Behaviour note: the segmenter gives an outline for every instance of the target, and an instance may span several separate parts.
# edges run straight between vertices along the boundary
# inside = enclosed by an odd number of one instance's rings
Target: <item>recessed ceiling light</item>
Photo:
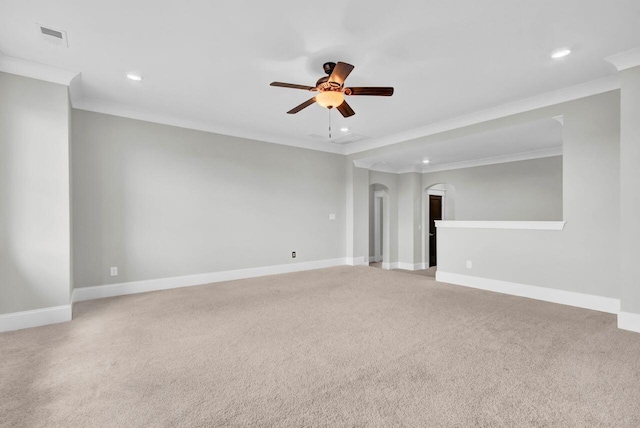
[[[129,73],[131,74],[129,74],[126,75],[127,78],[133,81],[142,81],[142,77],[138,75]]]
[[[553,52],[552,51],[551,57],[554,59],[559,59],[568,56],[571,52],[571,50],[567,48],[560,48],[562,49],[558,49]]]
[[[349,130],[350,129],[346,127],[342,127],[341,129],[340,127],[340,131],[344,132],[348,132]]]
[[[430,161],[427,159],[423,159],[425,160],[422,160],[423,165],[424,164],[428,164]]]

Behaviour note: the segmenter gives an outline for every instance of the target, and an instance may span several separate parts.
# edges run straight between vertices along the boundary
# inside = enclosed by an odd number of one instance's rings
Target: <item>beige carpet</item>
[[[342,267],[77,303],[74,322],[0,334],[0,425],[5,427],[194,426],[336,427],[535,426],[579,427],[592,426],[640,427],[640,334],[618,330],[613,315],[438,283],[420,276],[363,267]]]
[[[437,268],[436,266],[432,266],[427,269],[417,270],[413,271],[400,269],[394,269],[394,271],[401,272],[410,273],[415,275],[419,275],[435,279],[435,276]],[[382,262],[370,262],[368,267],[382,268]]]

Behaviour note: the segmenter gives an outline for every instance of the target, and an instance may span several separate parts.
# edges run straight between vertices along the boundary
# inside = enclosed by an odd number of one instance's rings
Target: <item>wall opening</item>
[[[369,185],[369,266],[386,269],[390,269],[390,248],[389,197],[389,189],[387,186],[377,183]]]
[[[438,183],[425,188],[423,192],[422,243],[423,254],[422,265],[423,269],[435,268],[437,260],[437,254],[433,254],[437,249],[437,230],[433,225],[434,216],[431,210],[434,197],[438,198],[440,202],[441,216],[441,220],[455,220],[455,186],[449,183]]]

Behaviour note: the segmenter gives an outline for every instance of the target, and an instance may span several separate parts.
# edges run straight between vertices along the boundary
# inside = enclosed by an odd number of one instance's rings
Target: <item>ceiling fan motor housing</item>
[[[323,64],[323,68],[325,72],[327,75],[331,75],[336,65],[336,63],[332,62],[327,62]]]

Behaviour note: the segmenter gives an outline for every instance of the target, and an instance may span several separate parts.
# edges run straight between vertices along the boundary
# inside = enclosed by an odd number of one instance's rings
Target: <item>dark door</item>
[[[433,195],[429,195],[429,267],[437,265],[437,258],[436,231],[435,220],[442,220],[442,196]]]

